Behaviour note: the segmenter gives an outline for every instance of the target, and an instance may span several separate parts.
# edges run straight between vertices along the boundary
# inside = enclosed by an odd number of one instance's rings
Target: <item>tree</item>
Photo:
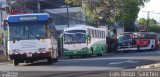
[[[147,20],[150,22],[149,23],[149,26],[156,26],[157,22],[153,17],[152,19]],[[147,25],[147,21],[145,18],[140,18],[138,21],[139,23],[145,26]]]
[[[0,44],[4,43],[3,42],[3,38],[7,38],[7,31],[1,30],[0,31]]]
[[[157,21],[153,18],[151,19],[149,19],[149,25],[151,26],[155,26],[157,23]]]
[[[150,27],[150,31],[153,32],[160,33],[160,26],[156,25]]]
[[[140,24],[145,25],[146,25],[146,19],[144,18],[140,18],[138,21]]]
[[[154,32],[160,33],[160,26],[158,24],[157,26],[157,21],[153,18],[148,20],[149,22],[149,31]],[[147,26],[147,19],[143,18],[141,18],[138,20],[137,21],[144,26]]]
[[[136,19],[139,16],[137,16],[140,9],[140,6],[144,6],[144,2],[148,2],[148,0],[66,0],[67,3],[73,3],[71,4],[81,5],[81,4],[83,5],[82,8],[84,11],[86,16],[89,21],[94,22],[100,23],[105,25],[109,25],[114,23],[116,21],[120,21],[124,23],[124,26],[129,26],[134,23]]]

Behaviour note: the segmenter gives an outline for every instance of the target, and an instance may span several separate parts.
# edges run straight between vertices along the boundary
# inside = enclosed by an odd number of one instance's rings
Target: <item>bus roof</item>
[[[8,16],[7,20],[9,23],[18,22],[23,22],[36,21],[44,21],[49,19],[49,14],[45,13],[32,13],[30,14],[22,14],[12,15]]]
[[[74,27],[64,28],[64,31],[77,30],[86,30],[88,28],[92,29],[101,30],[105,31],[105,29],[93,27],[92,26],[84,25],[80,24],[82,25],[75,25]]]

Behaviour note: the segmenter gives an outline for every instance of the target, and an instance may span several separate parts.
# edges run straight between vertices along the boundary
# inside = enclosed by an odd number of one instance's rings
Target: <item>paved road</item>
[[[22,75],[29,75],[28,73],[32,73],[31,75],[39,75],[43,74],[44,76],[47,75],[52,75],[47,77],[53,77],[51,76],[55,75],[59,77],[62,77],[67,74],[67,76],[70,76],[70,73],[65,73],[71,71],[73,76],[73,70],[75,74],[75,75],[80,74],[85,73],[82,71],[86,71],[86,73],[90,73],[91,70],[92,72],[92,73],[96,71],[97,74],[97,71],[108,71],[121,70],[136,69],[134,68],[138,66],[145,65],[160,62],[160,51],[151,51],[149,52],[139,52],[125,53],[121,53],[107,54],[103,56],[99,57],[93,56],[88,58],[84,58],[66,59],[62,59],[58,61],[60,62],[50,65],[48,65],[44,62],[35,63],[31,64],[25,64],[23,63],[18,66],[13,66],[13,64],[1,64],[0,67],[0,71],[22,71],[26,73]],[[45,74],[41,73],[39,72],[41,71],[45,72]],[[63,72],[65,74],[62,74]],[[33,72],[28,72],[31,71]],[[39,74],[37,74],[38,72]],[[59,74],[60,72],[61,74]]]

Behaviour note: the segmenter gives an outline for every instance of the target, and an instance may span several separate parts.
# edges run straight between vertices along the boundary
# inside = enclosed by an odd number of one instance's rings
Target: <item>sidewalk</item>
[[[11,61],[8,60],[8,56],[0,55],[0,65],[3,64],[9,63]]]
[[[136,69],[151,69],[152,67],[152,69],[156,68],[160,68],[160,63],[153,63],[155,64],[150,64],[141,66],[137,66]]]

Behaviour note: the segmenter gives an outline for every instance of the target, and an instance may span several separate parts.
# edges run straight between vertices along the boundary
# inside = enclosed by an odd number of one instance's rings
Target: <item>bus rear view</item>
[[[24,62],[31,63],[37,60],[46,59],[47,59],[48,63],[51,64],[53,60],[57,61],[57,42],[53,35],[51,34],[53,34],[49,25],[51,25],[49,22],[49,15],[45,13],[41,13],[43,14],[28,14],[12,15],[8,17],[9,30],[8,31],[9,35],[8,33],[8,53],[11,60],[13,60],[14,65],[18,65],[19,63]]]

